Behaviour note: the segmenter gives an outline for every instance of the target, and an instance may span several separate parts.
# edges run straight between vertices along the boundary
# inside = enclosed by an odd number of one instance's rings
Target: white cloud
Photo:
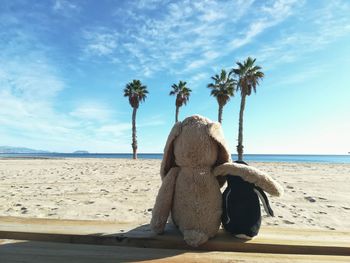
[[[328,45],[350,34],[350,16],[347,15],[350,13],[350,4],[344,4],[344,2],[332,1],[333,2],[328,2],[328,4],[310,12],[310,10],[301,12],[299,20],[295,26],[299,28],[296,32],[293,27],[285,29],[283,33],[277,36],[274,40],[267,44],[262,45],[254,56],[258,57],[259,61],[263,63],[267,69],[271,69],[277,67],[282,64],[293,62],[303,57],[309,53],[316,52],[323,49]],[[319,65],[315,65],[310,67],[310,71],[322,69],[325,67]],[[294,79],[298,79],[300,77],[293,77]]]
[[[54,2],[53,9],[53,10],[58,11],[64,11],[77,10],[79,9],[77,5],[72,3],[72,1],[66,0],[57,0]]]
[[[267,29],[276,25],[287,18],[294,13],[293,12],[292,9],[298,7],[303,3],[295,0],[288,0],[286,1],[282,0],[278,0],[274,2],[270,6],[264,5],[261,9],[261,17],[256,20],[252,21],[249,26],[244,32],[242,37],[236,38],[233,39],[230,44],[229,49],[233,50],[248,44],[254,40],[254,38],[263,32]]]
[[[168,3],[157,1],[147,0],[149,1],[138,1],[135,9],[127,10],[124,14],[126,23],[125,28],[119,28],[118,42],[120,47],[114,55],[123,57],[119,62],[128,65],[139,74],[146,76],[151,76],[155,73],[166,69],[176,73],[183,72],[185,67],[189,70],[200,68],[207,65],[217,58],[223,55],[228,55],[221,48],[227,36],[231,36],[235,31],[235,27],[237,22],[248,10],[253,1],[228,1],[220,2],[209,0],[199,2],[195,2],[184,0]],[[149,17],[147,11],[151,8],[157,8],[162,11]],[[87,44],[87,50],[91,49],[91,45]],[[106,53],[113,53],[108,50]]]
[[[96,101],[81,102],[70,112],[58,112],[55,108],[58,96],[65,89],[66,85],[53,66],[48,61],[44,62],[42,56],[32,59],[34,55],[28,54],[31,59],[27,60],[24,56],[17,59],[4,59],[4,51],[0,58],[0,62],[3,66],[0,70],[0,134],[3,144],[14,146],[19,146],[54,151],[68,152],[82,149],[92,152],[130,152],[131,123],[119,121],[114,110],[106,105]],[[140,122],[137,127],[148,126],[157,126],[163,124],[162,117],[157,116],[149,119],[144,123]]]
[[[295,5],[301,5],[305,2],[302,0],[276,0],[270,6],[266,5],[262,6],[262,11],[268,15],[269,15],[275,19],[283,19],[287,16],[291,15],[293,7],[295,7]]]
[[[161,2],[157,0],[143,0],[135,2],[134,9],[126,10],[126,28],[121,28],[118,37],[119,45],[115,42],[117,38],[113,37],[111,48],[107,45],[101,43],[106,41],[98,41],[86,44],[85,50],[95,51],[95,55],[112,54],[117,57],[123,56],[119,63],[126,64],[138,74],[149,78],[156,72],[167,70],[178,75],[185,74],[200,69],[204,69],[210,66],[222,57],[227,56],[236,49],[250,43],[260,34],[291,16],[302,3],[290,0],[286,1],[275,0],[265,4],[254,3],[254,1],[216,1],[212,0],[198,1],[192,1],[184,0],[168,3]],[[152,16],[147,16],[150,9],[162,11],[156,14],[152,11]],[[95,33],[91,35],[99,35]]]
[[[203,59],[200,59],[190,62],[186,68],[186,70],[191,70],[196,69],[200,67],[201,67],[207,63],[207,60]]]
[[[240,38],[236,38],[231,41],[230,45],[230,49],[235,49],[245,45],[251,42],[254,38],[255,37],[262,32],[267,28],[273,25],[272,24],[271,22],[260,21],[256,21],[258,22],[253,22],[249,27],[244,34],[244,36]]]
[[[169,1],[165,0],[137,0],[139,1],[135,1],[135,6],[139,9],[156,9],[160,4],[164,4]]]
[[[198,83],[202,82],[201,81],[205,79],[209,79],[209,73],[205,72],[201,72],[199,73],[198,73],[189,78],[188,81],[189,88],[193,90],[197,88],[198,88]]]
[[[148,117],[146,121],[141,120],[139,124],[138,123],[138,127],[143,127],[158,126],[166,123],[166,119],[167,121],[168,117],[166,117],[162,114],[156,114],[149,117]]]
[[[12,41],[10,45],[5,42],[0,42],[0,62],[2,66],[0,70],[0,134],[3,144],[55,151],[71,151],[82,149],[94,152],[130,152],[130,144],[127,137],[129,131],[124,128],[126,124],[116,127],[116,131],[112,131],[113,125],[108,132],[104,127],[121,122],[115,118],[114,111],[107,106],[97,102],[82,103],[69,113],[64,110],[58,111],[57,106],[62,107],[62,102],[58,99],[60,95],[67,88],[66,84],[59,71],[50,59],[50,53],[44,48],[37,50],[32,47],[31,41],[37,42],[36,38],[21,32],[11,33]]]
[[[103,105],[97,104],[99,103],[90,102],[89,103],[85,103],[81,105],[76,108],[71,112],[70,113],[71,116],[84,120],[101,121],[101,122],[110,120],[113,114],[113,113],[110,109]]]
[[[89,55],[91,55],[104,56],[109,55],[115,52],[118,46],[118,34],[117,32],[103,27],[99,27],[99,28],[90,29],[84,31],[83,36],[84,40],[86,41],[84,49],[84,52]]]
[[[207,22],[213,22],[227,18],[227,14],[220,12],[222,13],[219,13],[214,10],[206,9],[206,11],[198,18],[201,20]]]
[[[117,123],[119,124],[114,124],[104,125],[100,127],[96,130],[100,136],[110,137],[117,138],[126,134],[126,132],[129,136],[131,128],[131,124],[129,123]]]

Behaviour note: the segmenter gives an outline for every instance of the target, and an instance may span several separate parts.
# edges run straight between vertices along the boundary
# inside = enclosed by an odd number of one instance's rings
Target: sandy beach
[[[160,183],[159,169],[161,160],[97,159],[0,159],[0,216],[11,216],[68,219],[82,219],[103,220],[135,223],[140,224],[149,223],[152,209]],[[273,225],[280,227],[308,228],[330,230],[350,230],[350,168],[350,164],[282,163],[250,163],[262,170],[267,172],[282,184],[285,190],[284,196],[279,198],[270,197],[271,205],[275,213],[275,217],[266,217],[264,212],[263,225]]]

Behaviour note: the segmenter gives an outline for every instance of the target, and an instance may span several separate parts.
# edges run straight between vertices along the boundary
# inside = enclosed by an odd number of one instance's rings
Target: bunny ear
[[[215,166],[217,166],[227,162],[231,162],[231,156],[228,148],[225,141],[223,131],[220,123],[216,122],[215,122],[208,124],[208,130],[209,134],[218,144],[218,158]]]
[[[211,137],[217,142],[218,146],[218,156],[215,165],[216,166],[229,162],[231,162],[231,156],[225,141],[223,131],[220,123],[217,122],[213,122],[208,125],[208,132],[210,136]],[[222,187],[225,183],[227,178],[223,177],[217,177],[220,187]]]
[[[245,164],[234,163],[226,163],[219,166],[215,168],[213,172],[215,176],[223,176],[228,175],[235,176],[239,176],[245,181],[251,183],[265,191],[274,196],[281,196],[283,193],[283,187],[277,182],[267,174],[260,170],[251,166],[243,165]]]
[[[160,169],[161,178],[163,179],[171,168],[176,166],[174,152],[174,142],[178,135],[180,134],[181,130],[181,122],[177,122],[173,127],[168,137],[164,150],[163,158],[161,164],[161,171]]]

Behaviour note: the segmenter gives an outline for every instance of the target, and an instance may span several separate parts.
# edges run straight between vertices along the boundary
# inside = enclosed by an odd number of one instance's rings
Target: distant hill
[[[15,153],[48,153],[48,151],[38,150],[22,147],[18,147],[4,146],[0,146],[0,153],[6,153],[4,154]]]
[[[78,150],[73,152],[75,154],[87,154],[90,152],[83,150]]]

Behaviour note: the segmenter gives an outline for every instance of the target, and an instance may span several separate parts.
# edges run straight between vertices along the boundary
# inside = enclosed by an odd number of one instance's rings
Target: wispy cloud
[[[53,61],[50,48],[37,44],[38,40],[34,34],[20,30],[1,32],[6,39],[11,39],[11,43],[0,41],[0,62],[1,66],[0,71],[0,135],[6,144],[16,146],[23,146],[54,151],[72,151],[78,149],[83,149],[91,151],[110,152],[120,151],[125,152],[130,151],[129,135],[130,131],[130,126],[116,118],[114,111],[107,106],[92,99],[86,103],[80,103],[72,110],[58,110],[57,108],[65,108],[67,104],[59,99],[61,94],[68,88],[66,80],[62,75],[61,71]]]
[[[141,121],[139,125],[137,126],[142,127],[146,127],[157,126],[165,124],[167,121],[165,120],[169,119],[163,114],[156,114],[152,116],[151,116],[145,121]]]
[[[31,147],[46,149],[48,145],[55,150],[93,149],[103,151],[130,151],[130,124],[128,118],[101,101],[113,92],[108,82],[121,83],[127,78],[139,78],[154,89],[185,79],[194,93],[210,81],[210,76],[219,72],[221,68],[230,69],[235,60],[241,60],[250,55],[255,57],[266,73],[272,86],[289,86],[307,83],[328,72],[329,68],[320,66],[324,61],[320,51],[332,46],[345,46],[340,40],[350,37],[350,4],[346,1],[320,1],[320,5],[309,1],[284,0],[256,1],[251,0],[225,1],[204,0],[200,1],[181,0],[177,1],[145,0],[117,2],[102,1],[98,13],[90,2],[59,0],[37,2],[34,6],[23,1],[3,1],[0,12],[0,65],[0,137],[6,140],[7,144],[20,144]],[[166,123],[166,117],[160,116],[156,118],[140,118],[139,127],[148,127],[140,130],[145,131]],[[113,106],[127,102],[118,92]],[[349,59],[346,54],[339,54],[345,58],[336,58],[337,63],[343,59],[348,65]],[[145,112],[152,114],[160,110],[151,106]],[[82,96],[81,92],[80,85],[86,87]],[[292,70],[282,67],[290,63]],[[197,104],[195,109],[202,111],[201,106]],[[202,98],[198,91],[195,98]],[[96,87],[104,87],[103,92]],[[271,74],[275,69],[278,74]],[[151,94],[159,95],[156,91]]]
[[[332,2],[327,2],[327,6],[322,6],[312,12],[310,10],[302,11],[298,20],[294,22],[298,29],[298,31],[293,30],[293,28],[287,28],[273,40],[266,44],[267,43],[262,44],[254,56],[258,57],[260,62],[264,64],[266,69],[272,69],[282,64],[293,62],[299,59],[303,59],[305,55],[324,49],[330,44],[337,41],[341,38],[350,34],[350,18],[348,14],[350,11],[350,4],[333,0]],[[317,71],[320,66],[316,65],[311,67]]]
[[[202,72],[195,74],[191,76],[188,80],[188,84],[191,89],[195,92],[196,89],[199,88],[199,83],[202,83],[202,81],[207,79],[209,82],[209,73],[205,72]]]
[[[55,0],[52,7],[54,11],[59,12],[64,12],[62,13],[67,14],[72,11],[79,11],[79,6],[78,6],[71,1],[67,0]]]
[[[166,3],[156,0],[143,0],[135,2],[135,9],[126,12],[129,22],[125,23],[125,28],[119,28],[119,36],[112,32],[105,32],[101,34],[101,29],[92,30],[83,34],[86,41],[84,50],[99,56],[112,54],[116,57],[124,57],[119,62],[128,64],[130,69],[146,77],[150,77],[156,72],[167,70],[179,75],[187,75],[196,74],[197,70],[207,68],[223,57],[227,56],[235,50],[252,42],[257,36],[286,19],[293,14],[296,8],[301,6],[302,2],[293,0],[283,1],[278,0],[272,1],[268,4],[253,6],[254,1],[219,1],[209,0],[194,2],[185,0]],[[162,12],[155,15],[153,11],[151,16],[141,10],[161,8]],[[258,8],[258,12],[251,12]]]
[[[149,6],[158,7],[159,1],[139,1],[137,9],[126,12],[128,16],[129,21],[124,28],[120,28],[119,42],[121,43],[119,56],[123,56],[123,63],[129,64],[133,70],[140,72],[146,76],[152,76],[153,73],[171,68],[175,72],[192,71],[209,63],[222,55],[224,51],[220,49],[227,36],[234,34],[236,23],[248,10],[253,1],[230,1],[220,2],[209,0],[198,2],[193,2],[185,0],[166,4],[162,3],[162,12],[156,15],[148,16],[148,13],[142,13],[140,7]],[[86,47],[91,46],[91,42],[87,41]]]
[[[84,51],[87,55],[91,56],[95,55],[100,56],[105,56],[110,55],[115,52],[118,46],[118,34],[116,31],[103,27],[97,27],[99,28],[88,29],[83,32],[83,39],[85,40],[84,47]]]
[[[131,128],[131,127],[130,123],[121,123],[117,124],[112,124],[104,125],[96,129],[97,133],[98,136],[102,136],[107,138],[110,137],[115,138],[119,138],[122,136],[128,135],[130,134],[129,132]]]
[[[139,1],[135,1],[134,4],[138,9],[156,9],[156,8],[160,6],[158,5],[165,4],[170,1],[168,0],[137,0]]]
[[[253,22],[245,32],[242,37],[239,37],[232,40],[229,45],[229,48],[232,50],[236,49],[245,45],[251,42],[257,35],[261,33],[267,28],[271,25],[271,22],[261,21],[256,21],[258,22]]]
[[[261,16],[250,23],[246,29],[245,27],[241,37],[235,38],[231,41],[228,47],[231,50],[233,50],[250,43],[254,38],[263,32],[267,29],[276,25],[286,19],[293,14],[293,9],[297,8],[297,7],[302,5],[303,1],[290,0],[286,1],[278,0],[269,5],[264,5],[260,8],[259,12]]]
[[[113,115],[113,111],[109,108],[102,104],[101,104],[94,102],[86,102],[79,106],[69,113],[72,116],[77,118],[81,120],[94,121],[104,122],[105,121],[110,121]]]

